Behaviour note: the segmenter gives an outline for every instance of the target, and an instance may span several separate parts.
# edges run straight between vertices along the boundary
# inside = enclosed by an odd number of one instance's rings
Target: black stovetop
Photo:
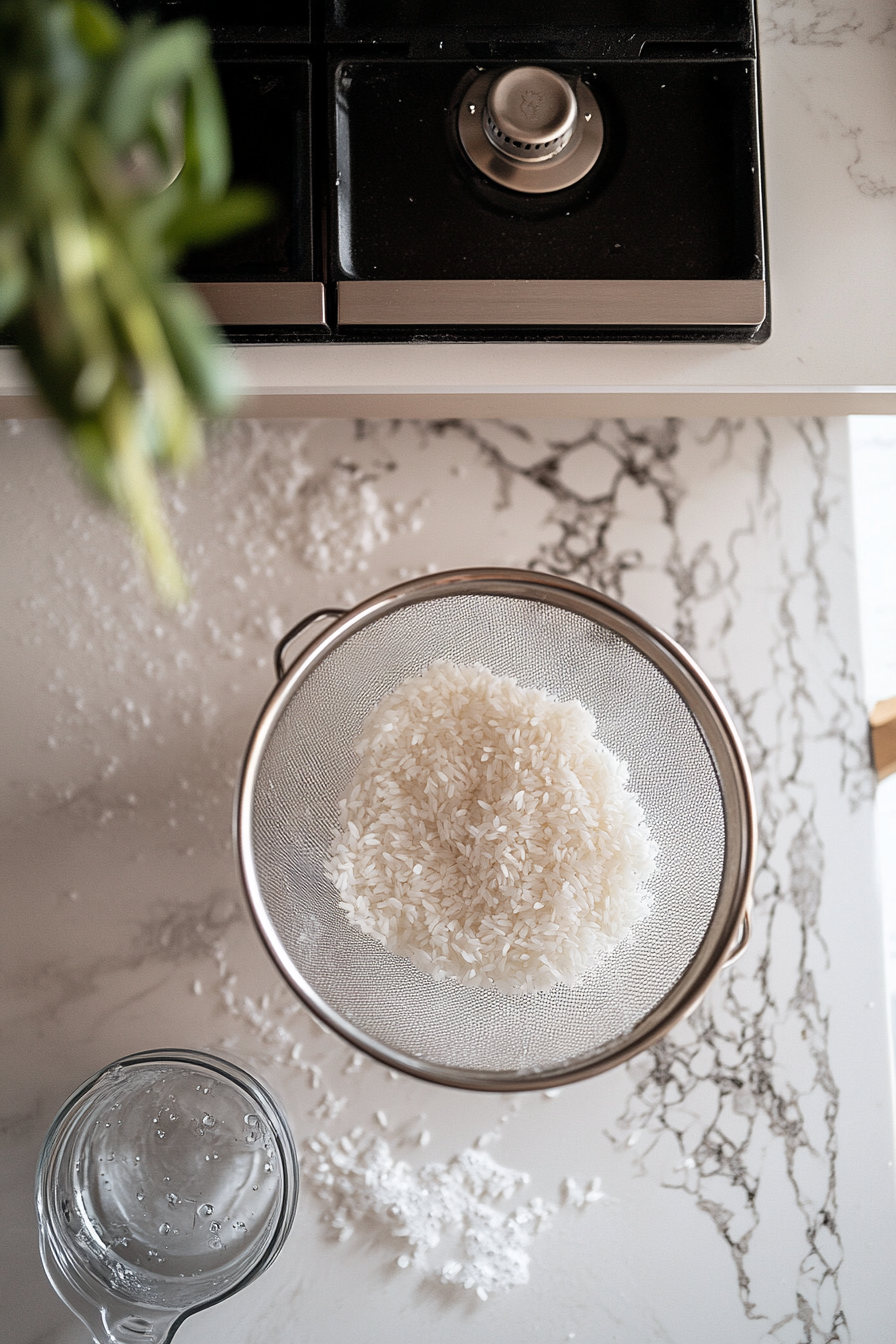
[[[769,335],[755,16],[749,0],[456,0],[450,5],[429,0],[255,0],[174,0],[158,7],[161,19],[197,14],[209,23],[231,125],[236,180],[266,185],[280,202],[277,218],[244,236],[190,257],[184,273],[201,287],[235,339],[271,341],[567,340],[760,341]],[[603,143],[594,166],[572,185],[541,193],[510,189],[481,172],[467,156],[456,129],[474,83],[515,66],[546,67],[594,98],[603,124]],[[122,13],[146,8],[137,0],[117,0]]]

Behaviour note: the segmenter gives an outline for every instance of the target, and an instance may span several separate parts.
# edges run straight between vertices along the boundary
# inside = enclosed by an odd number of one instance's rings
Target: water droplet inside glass
[[[169,1223],[162,1223],[159,1227],[159,1233],[163,1235],[168,1235],[171,1230]]]
[[[209,1217],[214,1211],[214,1205],[207,1203],[200,1206],[198,1210],[198,1214],[203,1217]]]

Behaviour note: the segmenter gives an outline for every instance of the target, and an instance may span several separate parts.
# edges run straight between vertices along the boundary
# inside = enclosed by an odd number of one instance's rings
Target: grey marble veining
[[[891,524],[896,502],[896,417],[863,417],[850,420],[850,436],[858,580],[861,613],[862,651],[866,704],[870,711],[878,701],[890,699],[896,689],[896,605],[893,598],[892,576],[896,569],[896,535]],[[879,785],[875,799],[876,849],[883,899],[891,1023],[896,1029],[896,776],[890,776]]]
[[[625,601],[629,577],[653,568],[668,580],[663,625],[708,669],[727,700],[750,756],[759,803],[760,837],[753,943],[746,957],[726,978],[725,989],[672,1036],[628,1067],[635,1087],[619,1119],[620,1136],[638,1135],[641,1162],[661,1137],[670,1139],[680,1155],[678,1182],[712,1220],[736,1263],[742,1308],[750,1318],[768,1319],[761,1287],[751,1274],[751,1243],[762,1238],[758,1201],[763,1142],[768,1132],[782,1143],[791,1197],[805,1227],[791,1311],[769,1323],[776,1339],[849,1340],[838,1279],[843,1250],[837,1224],[838,1085],[828,1056],[828,1009],[819,999],[816,970],[829,956],[818,921],[826,853],[816,814],[818,788],[807,760],[811,739],[828,739],[837,751],[840,790],[850,808],[865,806],[873,794],[864,710],[848,649],[831,623],[831,594],[823,563],[832,506],[844,485],[831,470],[831,451],[823,422],[800,423],[774,442],[767,424],[714,423],[697,436],[700,446],[719,461],[750,461],[753,487],[718,540],[694,537],[679,516],[688,493],[686,427],[669,421],[639,427],[597,424],[573,439],[546,442],[535,460],[523,466],[482,425],[431,426],[429,433],[459,432],[473,441],[498,475],[500,504],[511,508],[514,478],[521,477],[547,493],[554,534],[529,563],[602,589]],[[761,659],[739,657],[744,586],[756,584],[759,557],[769,610]],[[628,484],[650,499],[659,525],[649,546],[631,544],[620,496]],[[788,529],[777,458],[785,451],[786,438],[807,504],[799,529]],[[602,488],[571,484],[570,465],[589,456]],[[782,1034],[799,1052],[785,1067],[801,1074],[801,1087],[782,1074],[777,1042]],[[790,984],[778,977],[775,953],[789,961]]]
[[[394,1150],[419,1163],[417,1136],[425,1124],[440,1161],[487,1133],[497,1160],[532,1173],[532,1192],[554,1199],[563,1175],[601,1175],[611,1199],[582,1215],[565,1207],[533,1245],[531,1284],[474,1306],[401,1276],[375,1227],[345,1247],[328,1240],[310,1195],[280,1262],[256,1287],[184,1327],[183,1341],[288,1340],[300,1322],[308,1340],[483,1340],[762,1341],[886,1344],[894,1305],[886,1268],[896,1244],[881,945],[870,852],[872,782],[860,693],[844,425],[813,421],[239,423],[215,435],[208,472],[171,493],[171,508],[195,587],[192,604],[175,617],[158,613],[115,522],[85,502],[44,427],[6,427],[2,463],[3,674],[7,706],[3,859],[8,918],[0,1022],[7,1085],[0,1126],[5,1157],[3,1302],[0,1337],[24,1344],[82,1341],[42,1280],[29,1220],[31,1163],[54,1108],[82,1077],[115,1055],[164,1041],[237,1050],[282,1090],[297,1137],[373,1125],[381,1109]],[[275,974],[245,917],[229,851],[229,808],[238,760],[271,682],[271,647],[290,622],[314,606],[352,602],[408,573],[474,563],[531,565],[601,587],[664,627],[692,653],[725,698],[755,772],[760,844],[752,947],[684,1025],[628,1066],[550,1099],[469,1097],[390,1076],[316,1028]]]
[[[847,173],[850,184],[864,197],[882,203],[896,195],[896,168],[892,133],[894,96],[887,72],[896,38],[896,10],[890,0],[872,0],[866,4],[841,3],[837,0],[770,0],[759,8],[760,45],[766,54],[764,68],[769,95],[766,119],[766,143],[773,145],[782,130],[776,95],[784,89],[796,102],[819,149],[823,144]],[[831,216],[839,208],[833,176],[828,183],[826,216]],[[787,77],[776,59],[783,48],[790,48]],[[882,76],[877,96],[870,97],[869,74]],[[773,174],[770,188],[773,200],[776,186]],[[857,79],[860,66],[867,72]]]
[[[849,0],[766,0],[760,6],[760,34],[763,44],[779,41],[802,45],[839,47],[851,41],[882,43],[890,41],[896,28],[896,18],[891,0],[870,0],[866,3],[853,3]]]

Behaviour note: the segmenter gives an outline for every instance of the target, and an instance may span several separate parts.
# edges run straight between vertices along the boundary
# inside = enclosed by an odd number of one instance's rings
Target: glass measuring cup
[[[282,1246],[293,1222],[298,1192],[298,1161],[288,1124],[279,1105],[259,1081],[229,1061],[190,1050],[160,1050],[128,1056],[108,1066],[85,1083],[62,1107],[48,1132],[37,1168],[36,1197],[42,1262],[54,1289],[101,1344],[166,1344],[187,1316],[239,1290],[269,1266]]]

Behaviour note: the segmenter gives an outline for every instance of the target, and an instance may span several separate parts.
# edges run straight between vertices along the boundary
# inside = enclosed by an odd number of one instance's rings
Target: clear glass
[[[108,1066],[85,1084],[65,1104],[51,1126],[38,1165],[36,1195],[42,1261],[55,1290],[102,1344],[139,1340],[152,1344],[166,1344],[185,1317],[237,1291],[269,1266],[283,1244],[294,1217],[298,1191],[298,1162],[289,1126],[277,1102],[259,1081],[231,1062],[194,1051],[163,1050],[130,1056]]]

